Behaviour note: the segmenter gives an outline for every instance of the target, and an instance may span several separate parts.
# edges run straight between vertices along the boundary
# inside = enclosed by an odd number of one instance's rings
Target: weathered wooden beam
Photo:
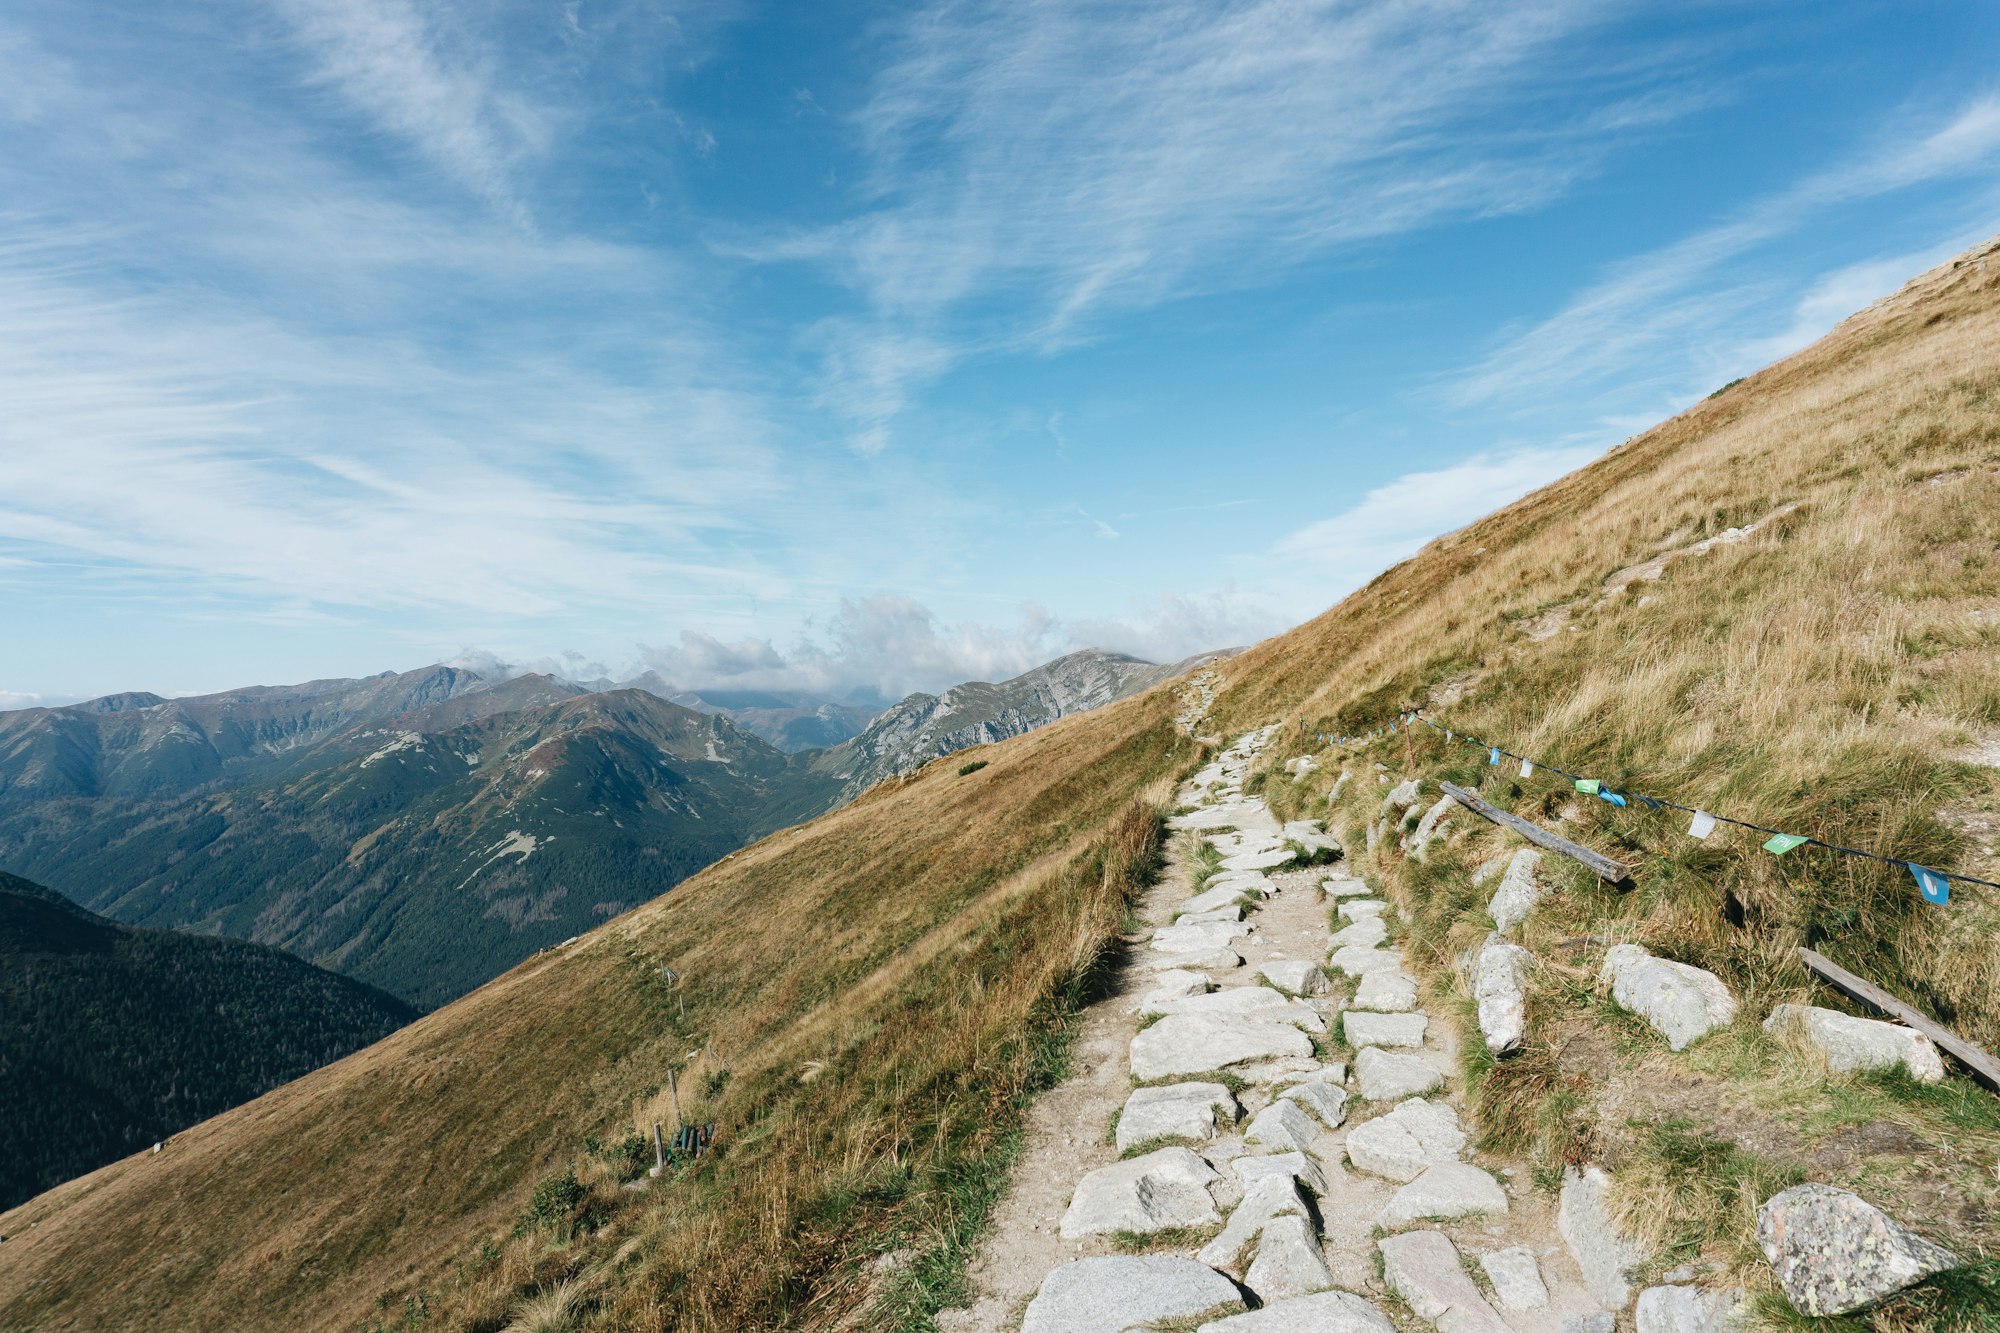
[[[1841,967],[1811,949],[1800,947],[1797,952],[1805,966],[1852,999],[1893,1017],[1930,1039],[1934,1044],[1964,1065],[1978,1081],[1996,1092],[2000,1092],[2000,1059],[1935,1022],[1874,984]]]
[[[1497,809],[1475,794],[1446,781],[1440,785],[1447,794],[1471,811],[1518,834],[1536,845],[1578,861],[1607,883],[1617,885],[1626,882],[1630,876],[1629,866],[1555,834],[1525,819]]]

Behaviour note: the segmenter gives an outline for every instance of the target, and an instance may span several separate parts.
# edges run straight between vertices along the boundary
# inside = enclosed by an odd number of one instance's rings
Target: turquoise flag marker
[[[1606,790],[1599,790],[1598,795],[1605,801],[1619,807],[1624,807],[1628,804],[1626,798],[1618,793]]]
[[[1500,762],[1501,755],[1500,750],[1496,747],[1490,747],[1489,754],[1489,766],[1497,766]]]
[[[1916,881],[1924,900],[1935,905],[1946,905],[1949,901],[1949,881],[1944,877],[1931,870],[1913,863],[1905,863]]]
[[[1775,835],[1763,844],[1763,849],[1775,855],[1783,855],[1811,840],[1805,836],[1779,833]]]
[[[1598,794],[1600,789],[1600,781],[1595,779],[1576,779],[1574,785],[1575,790],[1580,793],[1589,794]]]

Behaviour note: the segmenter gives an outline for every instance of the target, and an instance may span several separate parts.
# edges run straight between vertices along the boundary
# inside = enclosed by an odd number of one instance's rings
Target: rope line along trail
[[[1444,736],[1448,740],[1489,751],[1489,766],[1497,766],[1503,756],[1521,763],[1520,776],[1529,778],[1539,769],[1569,779],[1578,793],[1596,796],[1607,803],[1624,809],[1635,801],[1650,811],[1670,809],[1692,816],[1688,835],[1703,840],[1719,825],[1728,825],[1770,835],[1763,848],[1774,855],[1783,855],[1802,846],[1815,846],[1832,852],[1902,867],[1912,875],[1925,902],[1940,906],[1948,903],[1950,881],[2000,890],[2000,883],[1957,872],[1935,870],[1906,859],[1884,855],[1723,815],[1648,794],[1612,788],[1599,779],[1591,778],[1438,724],[1416,709],[1398,714],[1398,720],[1373,729],[1365,735],[1336,735],[1317,732],[1320,742],[1345,747],[1353,743],[1366,744],[1401,730],[1407,735],[1409,725],[1419,723]]]

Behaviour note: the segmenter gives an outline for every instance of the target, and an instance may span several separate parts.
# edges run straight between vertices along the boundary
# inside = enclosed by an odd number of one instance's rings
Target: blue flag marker
[[[1619,807],[1624,807],[1628,804],[1624,795],[1608,790],[1599,790],[1598,795],[1605,801]]]
[[[1915,879],[1925,901],[1937,905],[1946,905],[1949,900],[1949,881],[1935,872],[1914,863],[1905,863]]]
[[[1500,750],[1496,747],[1490,747],[1489,756],[1489,766],[1497,766],[1500,762],[1501,755]]]

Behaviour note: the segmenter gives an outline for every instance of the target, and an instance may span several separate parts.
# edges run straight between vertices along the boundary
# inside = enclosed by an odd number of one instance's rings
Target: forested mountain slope
[[[5,1207],[183,1129],[376,1041],[417,1016],[393,997],[265,946],[121,926],[78,908],[59,895],[11,875],[0,874],[0,1207]]]

